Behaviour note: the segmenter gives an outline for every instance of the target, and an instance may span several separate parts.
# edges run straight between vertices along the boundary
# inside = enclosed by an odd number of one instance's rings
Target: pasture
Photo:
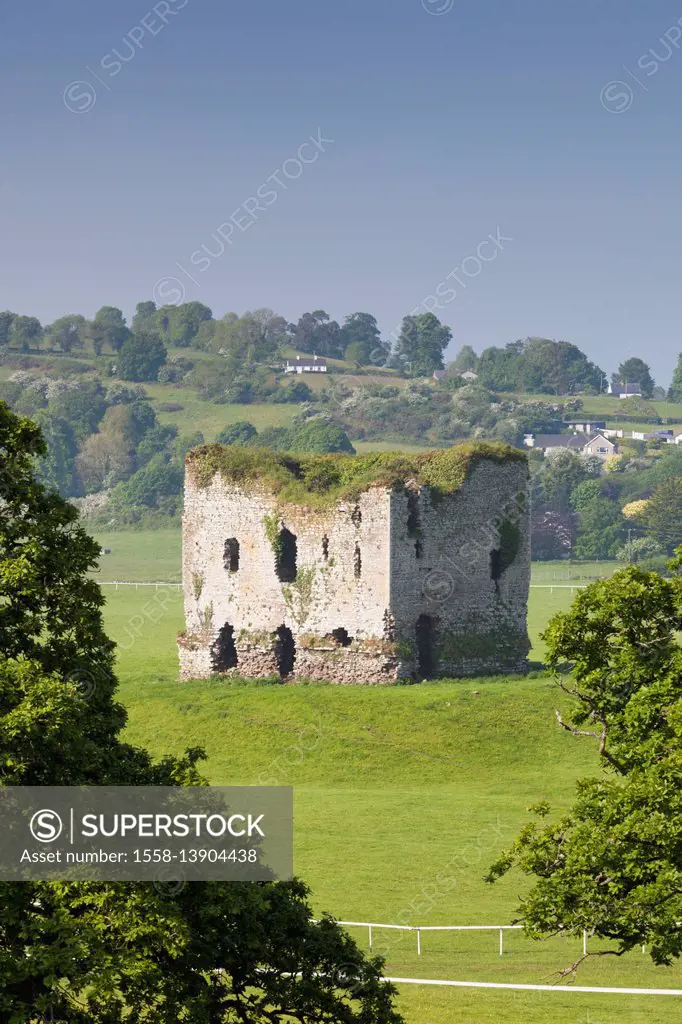
[[[554,708],[566,702],[548,676],[461,680],[387,688],[311,685],[273,686],[237,681],[178,683],[174,636],[182,626],[182,599],[178,588],[106,587],[105,623],[119,646],[120,695],[130,714],[127,737],[160,755],[198,745],[207,749],[206,773],[214,784],[292,784],[295,788],[295,869],[309,883],[314,912],[328,911],[340,919],[429,925],[509,923],[527,882],[518,875],[490,887],[481,880],[489,864],[529,818],[527,806],[546,798],[558,812],[570,805],[575,779],[597,770],[591,741],[571,738],[555,725]],[[509,1024],[550,1020],[559,1024],[670,1024],[679,1018],[679,999],[662,997],[445,989],[401,986],[399,1006],[409,1024]],[[552,984],[581,951],[579,938],[532,943],[517,932],[505,934],[505,956],[498,957],[498,933],[423,933],[421,958],[417,958],[415,934],[375,932],[375,949],[387,956],[387,973],[395,976]],[[179,535],[161,531],[98,536],[113,551],[103,559],[102,578],[172,580],[179,571]],[[622,959],[596,958],[580,969],[578,985],[682,987],[682,970],[656,968],[639,952]],[[553,612],[570,604],[570,589],[532,590],[530,624],[537,658],[539,633]],[[534,572],[566,572],[563,564],[536,566]],[[367,930],[351,929],[366,949]]]

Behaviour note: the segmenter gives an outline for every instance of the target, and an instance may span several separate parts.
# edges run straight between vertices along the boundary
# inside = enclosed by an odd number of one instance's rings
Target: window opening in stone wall
[[[419,511],[419,499],[418,495],[415,491],[409,490],[407,497],[407,506],[408,510],[407,525],[408,536],[415,539],[415,554],[418,559],[422,558],[423,551],[421,521]]]
[[[499,579],[501,578],[503,569],[502,564],[502,553],[501,549],[492,549],[490,557],[490,571],[491,579],[498,583]]]
[[[238,656],[234,636],[234,629],[231,624],[226,623],[219,632],[216,640],[211,648],[212,670],[217,673],[226,671],[238,665]]]
[[[361,577],[362,569],[362,559],[360,547],[357,542],[355,546],[354,557],[354,574],[356,579],[359,579]]]
[[[329,556],[329,539],[327,535],[324,535],[322,539],[322,552],[324,560],[327,561]]]
[[[360,507],[356,506],[351,514],[351,519],[356,528],[360,527],[362,520],[362,513]]]
[[[416,623],[415,635],[417,654],[417,666],[420,678],[429,679],[435,677],[437,660],[436,651],[436,621],[430,616],[421,614]]]
[[[285,678],[292,673],[294,666],[296,649],[292,631],[287,627],[283,625],[278,628],[275,634],[276,638],[274,652],[278,671],[281,678]]]
[[[275,572],[280,582],[290,583],[295,581],[297,573],[297,541],[296,536],[284,527],[279,534],[276,547]]]
[[[347,647],[352,643],[353,638],[349,636],[348,632],[345,628],[341,627],[332,631],[331,636],[340,646]]]
[[[240,546],[237,538],[230,538],[225,541],[223,562],[225,569],[231,572],[237,572],[239,568]]]

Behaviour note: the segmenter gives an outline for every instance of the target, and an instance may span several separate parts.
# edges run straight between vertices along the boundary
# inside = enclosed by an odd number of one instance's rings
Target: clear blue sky
[[[679,305],[682,142],[679,117],[682,76],[681,4],[672,0],[268,0],[168,0],[154,5],[151,0],[4,0],[0,8],[0,239],[0,307],[37,315],[45,323],[69,311],[92,315],[101,304],[119,305],[130,316],[137,301],[156,295],[173,300],[181,280],[186,298],[207,302],[216,314],[268,305],[291,320],[307,309],[323,308],[338,320],[356,309],[375,313],[386,336],[453,271],[454,299],[443,285],[439,315],[454,331],[453,349],[467,342],[478,350],[531,334],[571,340],[610,372],[624,356],[642,355],[665,386],[681,346]],[[477,246],[498,229],[509,240],[500,251],[483,246],[488,262],[476,263]],[[302,151],[310,164],[296,164],[298,148],[319,129],[332,143]],[[220,254],[212,233],[227,223],[225,253],[200,262],[203,245]],[[242,205],[254,196],[250,218]]]

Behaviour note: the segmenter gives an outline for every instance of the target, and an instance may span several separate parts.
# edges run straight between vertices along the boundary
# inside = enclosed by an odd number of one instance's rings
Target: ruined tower
[[[527,460],[523,452],[503,445],[480,442],[413,456],[398,454],[365,455],[289,456],[261,449],[204,445],[187,457],[183,530],[183,566],[186,630],[178,640],[182,679],[203,678],[217,674],[367,684],[525,670],[529,647],[526,618],[530,570]]]

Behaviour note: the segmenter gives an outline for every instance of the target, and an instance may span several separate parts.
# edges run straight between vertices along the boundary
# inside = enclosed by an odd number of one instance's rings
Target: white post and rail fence
[[[530,984],[414,978],[387,977],[385,981],[400,984],[415,984],[450,987],[580,993],[644,995],[682,996],[682,989],[664,988],[637,988],[565,985]],[[396,930],[416,933],[417,954],[420,958],[422,954],[422,932],[457,932],[490,931],[499,933],[499,955],[504,956],[504,933],[508,931],[523,930],[523,925],[480,925],[434,926],[400,925],[372,922],[346,921],[335,922],[344,927],[368,928],[368,941],[370,952],[373,948],[374,937],[377,930]],[[588,931],[583,929],[582,940],[583,955],[588,955]],[[646,947],[642,946],[642,954]]]

